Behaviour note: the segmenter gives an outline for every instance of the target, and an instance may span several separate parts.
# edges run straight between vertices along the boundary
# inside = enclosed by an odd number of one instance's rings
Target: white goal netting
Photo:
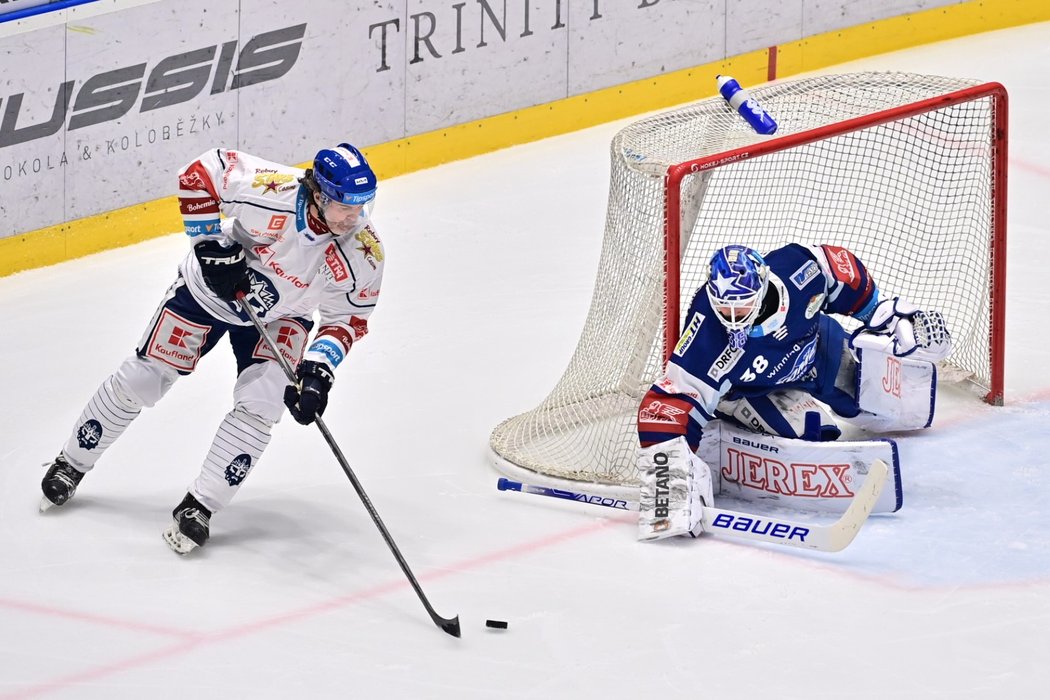
[[[956,345],[944,368],[985,388],[992,402],[1001,399],[1001,321],[1005,183],[1005,93],[998,84],[899,73],[864,73],[804,78],[750,91],[780,125],[775,136],[758,136],[719,96],[635,122],[616,135],[611,146],[612,168],[604,241],[591,307],[576,350],[561,379],[540,406],[498,424],[489,440],[498,469],[521,479],[557,485],[578,481],[618,490],[635,486],[635,414],[641,397],[662,371],[668,346],[696,289],[705,281],[705,264],[717,246],[740,242],[764,252],[789,242],[842,245],[860,256],[884,295],[899,295],[925,308],[940,310],[948,320]]]

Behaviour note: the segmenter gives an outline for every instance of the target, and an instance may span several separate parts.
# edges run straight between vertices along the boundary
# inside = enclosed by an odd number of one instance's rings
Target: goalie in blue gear
[[[864,264],[848,250],[831,245],[809,246],[790,244],[763,255],[744,245],[728,245],[715,252],[709,263],[709,279],[693,297],[681,335],[662,376],[644,396],[638,411],[639,467],[643,476],[643,506],[647,486],[671,461],[671,473],[691,473],[700,485],[711,482],[707,465],[695,454],[706,424],[717,417],[757,432],[810,441],[836,440],[842,432],[834,416],[849,419],[870,430],[906,430],[927,427],[932,420],[936,362],[950,353],[950,338],[944,318],[936,311],[924,311],[896,297],[883,298]],[[709,489],[683,489],[679,512],[694,514],[678,518],[696,535],[701,500],[711,506]],[[666,536],[666,518],[647,518],[643,510],[640,537],[650,539]],[[874,391],[875,380],[863,381],[863,369],[880,380],[889,359],[896,383],[893,392]],[[852,317],[863,323],[851,336],[833,315]],[[674,469],[674,457],[691,462]],[[681,527],[672,527],[670,534],[685,534]]]

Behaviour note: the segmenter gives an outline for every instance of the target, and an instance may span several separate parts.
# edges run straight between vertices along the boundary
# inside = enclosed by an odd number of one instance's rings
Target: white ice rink
[[[181,234],[0,280],[0,366],[4,375],[0,428],[0,698],[657,698],[1050,698],[1050,312],[1050,223],[1050,24],[1039,24],[924,47],[838,67],[833,72],[890,69],[1001,81],[1011,92],[1006,407],[990,408],[957,389],[943,391],[935,428],[901,442],[904,509],[871,520],[848,550],[831,556],[710,538],[641,545],[615,511],[498,492],[486,456],[488,432],[499,420],[538,404],[560,376],[576,344],[590,301],[604,221],[610,139],[623,121],[382,182],[375,215],[389,257],[384,292],[368,337],[341,368],[325,418],[439,614],[461,616],[463,637],[451,639],[432,624],[318,432],[287,419],[278,426],[268,452],[229,509],[212,519],[213,540],[194,556],[179,559],[160,538],[228,407],[234,369],[225,341],[155,409],[147,410],[86,478],[70,505],[38,514],[39,480],[91,393],[132,349],[188,245]],[[485,618],[509,620],[506,632],[486,630]]]

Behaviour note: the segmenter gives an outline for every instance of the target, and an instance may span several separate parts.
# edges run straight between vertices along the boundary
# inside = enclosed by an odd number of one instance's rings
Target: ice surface
[[[326,420],[439,613],[462,618],[463,639],[449,638],[432,625],[317,431],[286,421],[277,427],[270,449],[231,507],[213,518],[213,540],[195,556],[179,559],[159,535],[196,471],[227,405],[234,367],[225,344],[133,425],[64,508],[38,514],[38,482],[89,395],[135,344],[187,245],[181,234],[0,280],[0,366],[5,367],[0,419],[0,698],[285,698],[1046,698],[1050,655],[1050,457],[1050,295],[1046,286],[1050,87],[1050,24],[1041,24],[946,42],[837,67],[836,71],[895,69],[1001,81],[1011,91],[1007,407],[987,407],[961,391],[943,391],[934,429],[900,442],[906,503],[898,515],[874,517],[844,553],[827,555],[713,539],[638,544],[629,518],[604,509],[498,492],[485,458],[488,431],[501,419],[534,406],[561,375],[583,326],[599,253],[608,177],[607,144],[623,121],[382,182],[376,216],[390,259],[382,298],[369,335],[340,370]],[[485,630],[488,617],[509,621],[507,632]]]

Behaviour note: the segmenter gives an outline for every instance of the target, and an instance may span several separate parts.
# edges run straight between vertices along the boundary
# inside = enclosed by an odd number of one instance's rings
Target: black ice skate
[[[187,554],[197,547],[205,544],[209,537],[209,528],[211,512],[188,492],[183,500],[173,511],[173,523],[163,534],[165,540],[173,551],[181,555]]]
[[[41,484],[42,490],[44,495],[39,506],[42,513],[53,506],[63,506],[74,494],[85,473],[77,469],[68,463],[61,453],[50,466]]]

